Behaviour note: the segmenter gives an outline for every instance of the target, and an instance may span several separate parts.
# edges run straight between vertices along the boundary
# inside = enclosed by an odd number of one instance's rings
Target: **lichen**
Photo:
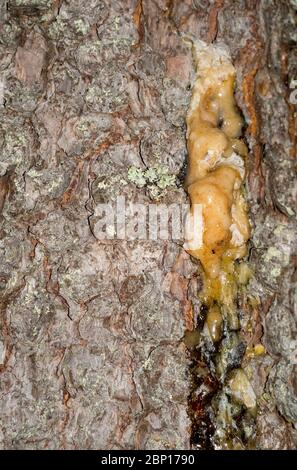
[[[49,26],[49,34],[52,38],[56,38],[58,37],[66,31],[64,30],[68,27],[66,22],[60,17],[56,17],[58,18]]]
[[[164,196],[168,188],[176,186],[176,175],[170,174],[168,166],[162,165],[158,165],[143,170],[140,168],[133,166],[129,168],[127,177],[129,181],[133,182],[137,187],[141,188],[146,187],[148,191],[148,193],[152,199],[158,199]]]
[[[118,187],[127,185],[128,183],[124,177],[123,178],[124,175],[120,173],[121,174],[111,175],[107,177],[104,177],[99,180],[96,185],[98,189],[103,189],[112,188],[116,186]]]
[[[85,35],[88,33],[90,26],[84,19],[78,19],[74,21],[74,26],[77,32],[83,34],[81,35]]]
[[[51,5],[53,1],[49,0],[15,0],[15,4],[18,6],[36,6],[47,7]]]

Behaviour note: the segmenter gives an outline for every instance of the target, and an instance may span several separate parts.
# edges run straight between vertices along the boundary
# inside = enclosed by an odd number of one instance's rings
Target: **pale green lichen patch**
[[[141,169],[134,166],[133,166],[129,168],[128,173],[128,180],[134,183],[137,187],[141,188],[145,186],[147,182],[143,172]]]
[[[97,41],[90,41],[79,46],[77,53],[78,62],[82,65],[86,66],[87,65],[93,64],[97,64],[101,63],[103,58],[102,53],[103,45],[101,41],[95,40]]]
[[[266,261],[269,261],[274,258],[281,258],[282,260],[283,254],[283,253],[275,247],[273,246],[272,246],[268,248],[265,258]]]
[[[125,54],[129,53],[131,46],[133,43],[133,27],[130,31],[127,30],[127,26],[123,20],[120,16],[114,16],[108,24],[108,30],[107,34],[104,39],[105,39],[105,44],[112,48],[113,52],[116,54]]]
[[[95,40],[97,41],[89,42],[83,44],[79,47],[79,51],[81,51],[81,53],[96,53],[102,51],[102,49],[103,45],[101,41]]]
[[[25,136],[22,132],[18,132],[14,131],[16,132],[7,133],[5,137],[5,144],[7,147],[8,148],[13,149],[22,147],[26,146],[27,142],[27,140]]]
[[[152,167],[145,171],[145,177],[149,183],[155,183],[160,189],[164,189],[169,186],[173,186],[175,183],[176,179],[175,175],[170,175],[169,172],[168,168],[164,166],[160,166],[158,167]]]
[[[98,189],[106,189],[115,186],[124,186],[128,184],[128,182],[123,178],[124,177],[120,174],[116,175],[112,175],[105,178],[99,180],[96,185]]]
[[[85,95],[85,100],[89,108],[102,112],[110,112],[120,108],[125,104],[126,96],[123,84],[123,80],[121,76],[118,76],[118,78],[111,81],[106,77],[103,81],[97,84],[95,83],[90,86],[87,91]]]
[[[21,165],[24,159],[24,150],[28,144],[27,139],[24,134],[20,131],[7,131],[7,132],[4,138],[3,153],[5,156],[0,163],[0,174],[4,174],[8,167],[13,164],[17,166]]]
[[[279,265],[275,268],[271,270],[271,274],[275,277],[281,274],[281,267],[286,265],[289,263],[290,257],[290,253],[285,251],[284,249],[282,250],[279,249],[274,246],[270,246],[272,247],[269,247],[266,254],[263,260],[267,263],[271,261],[273,261],[280,264],[281,266],[279,266]]]
[[[60,36],[64,31],[67,26],[67,23],[64,21],[59,17],[58,17],[55,22],[50,25],[49,30],[49,34],[52,38],[56,38]]]
[[[53,1],[49,0],[15,0],[15,2],[14,2],[16,6],[33,6],[46,7],[51,5]]]
[[[258,224],[255,228],[253,239],[253,243],[258,251],[257,264],[257,276],[264,280],[268,285],[275,289],[278,287],[278,280],[284,270],[290,263],[291,258],[295,251],[295,246],[296,228],[293,221],[279,222],[272,219],[271,217],[267,216],[264,221],[264,223]],[[264,240],[269,240],[269,245],[264,242]],[[259,262],[259,257],[260,256],[261,262]],[[257,290],[257,286],[255,285],[255,289]]]
[[[270,270],[270,274],[272,278],[276,278],[280,276],[282,271],[282,270],[280,266],[276,266],[274,267]]]
[[[152,199],[158,199],[162,197],[166,193],[167,188],[175,186],[176,182],[176,176],[169,173],[169,167],[162,165],[156,166],[143,170],[137,167],[133,166],[129,168],[127,177],[129,181],[133,182],[136,186],[140,188],[147,187],[149,194]]]
[[[87,34],[89,30],[89,26],[90,26],[85,20],[81,19],[78,19],[74,21],[74,25],[75,29],[77,32],[83,34],[81,35],[85,35]]]

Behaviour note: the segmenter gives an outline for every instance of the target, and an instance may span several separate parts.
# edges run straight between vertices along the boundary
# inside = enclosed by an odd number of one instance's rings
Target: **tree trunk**
[[[185,204],[189,201],[182,185],[187,153],[185,119],[195,75],[191,51],[180,33],[186,33],[208,42],[224,42],[229,48],[237,73],[236,99],[246,122],[245,137],[249,147],[247,196],[253,229],[249,259],[254,275],[240,300],[243,321],[241,335],[247,349],[262,342],[267,353],[242,360],[257,397],[258,408],[249,437],[244,422],[233,439],[240,439],[243,447],[290,449],[296,447],[297,404],[296,283],[296,98],[291,83],[297,76],[296,45],[296,0],[123,0],[0,0],[0,126],[1,298],[0,367],[1,449],[180,449],[213,447],[212,438],[216,417],[211,416],[213,395],[202,403],[200,412],[193,408],[193,395],[197,394],[197,361],[203,377],[208,366],[192,344],[200,308],[201,267],[184,252],[180,239],[123,239],[109,219],[106,238],[102,237],[102,204],[111,211],[123,196],[126,204]]]

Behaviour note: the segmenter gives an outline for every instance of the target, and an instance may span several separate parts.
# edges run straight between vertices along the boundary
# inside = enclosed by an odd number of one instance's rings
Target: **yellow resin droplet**
[[[247,409],[251,411],[255,411],[256,407],[256,396],[248,378],[245,373],[242,369],[237,369],[231,373],[231,377],[228,384],[229,386],[231,395],[240,403],[245,405]]]
[[[213,341],[213,342],[217,342],[221,339],[222,329],[223,319],[220,310],[218,306],[214,306],[209,309],[209,310],[207,314],[206,321],[210,335]]]
[[[264,355],[266,351],[265,352],[265,347],[261,344],[259,343],[252,347],[248,347],[246,351],[246,356],[251,358],[259,356]]]

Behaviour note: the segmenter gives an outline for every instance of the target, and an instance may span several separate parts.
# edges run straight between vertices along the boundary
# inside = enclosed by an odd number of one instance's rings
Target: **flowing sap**
[[[247,149],[241,137],[243,122],[236,106],[234,95],[235,71],[228,54],[223,48],[211,46],[198,42],[194,44],[197,66],[197,74],[187,119],[187,141],[189,158],[186,182],[186,188],[190,198],[192,210],[198,203],[202,208],[203,225],[202,244],[195,246],[188,243],[185,247],[190,254],[201,262],[204,270],[204,287],[200,298],[207,307],[206,325],[213,342],[219,342],[224,321],[232,331],[240,328],[237,314],[236,303],[238,279],[235,261],[243,258],[247,251],[247,242],[250,236],[250,227],[247,214],[247,207],[243,191],[245,176],[245,159],[247,155]],[[200,226],[193,229],[201,230]]]

